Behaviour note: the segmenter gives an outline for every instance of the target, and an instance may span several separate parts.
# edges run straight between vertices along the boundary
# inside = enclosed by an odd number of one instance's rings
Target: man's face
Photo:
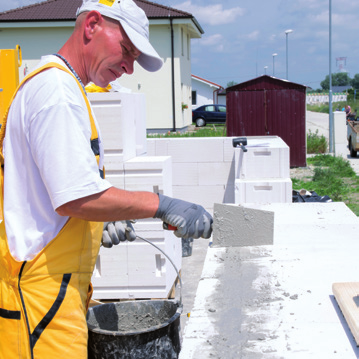
[[[135,48],[122,27],[119,22],[103,17],[103,21],[96,31],[93,37],[91,47],[92,51],[94,51],[90,56],[91,62],[90,60],[88,71],[90,81],[94,82],[97,86],[104,87],[121,76],[125,73],[133,74],[134,62],[140,54],[140,51]]]

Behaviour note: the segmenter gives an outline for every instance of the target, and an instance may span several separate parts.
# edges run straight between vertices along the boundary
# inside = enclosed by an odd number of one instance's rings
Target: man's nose
[[[125,71],[126,74],[131,75],[134,71],[134,66],[135,58],[131,56],[127,60],[122,66]]]

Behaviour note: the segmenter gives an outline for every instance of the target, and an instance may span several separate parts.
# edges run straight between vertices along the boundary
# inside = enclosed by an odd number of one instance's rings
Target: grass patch
[[[224,125],[216,125],[212,124],[214,125],[207,125],[203,127],[197,128],[197,127],[193,130],[195,131],[181,132],[174,132],[168,131],[167,133],[151,134],[147,134],[147,138],[171,138],[194,137],[226,137],[226,126]]]
[[[319,104],[307,104],[307,111],[317,112],[321,113],[325,113],[329,114],[329,104],[327,103]],[[336,108],[337,102],[335,106],[332,107]],[[341,106],[340,109],[342,108]]]
[[[336,108],[339,108],[340,112],[346,105],[349,105],[353,112],[355,109],[359,109],[359,102],[352,99],[350,99],[347,101],[336,102],[332,104],[333,112],[334,112]],[[307,111],[325,113],[329,114],[329,105],[328,103],[324,103],[322,104],[307,104]]]
[[[302,179],[292,178],[293,188],[296,190],[305,189],[309,191],[314,191],[321,196],[328,195],[333,201],[338,202],[340,201],[346,203],[351,210],[358,216],[359,214],[359,178],[351,167],[349,162],[341,157],[335,157],[328,155],[318,155],[308,159],[307,162],[314,166],[314,173],[312,177]]]
[[[315,133],[313,133],[309,128],[309,132],[307,134],[307,153],[309,154],[313,154],[324,153],[328,152],[328,144],[327,140],[324,135],[319,136],[318,131],[317,129]]]
[[[332,172],[336,175],[340,177],[357,177],[355,172],[348,161],[341,157],[336,157],[329,155],[318,155],[307,159],[308,163],[318,167],[330,167]]]

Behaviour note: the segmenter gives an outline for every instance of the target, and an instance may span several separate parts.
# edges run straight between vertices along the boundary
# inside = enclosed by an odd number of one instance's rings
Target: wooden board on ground
[[[102,302],[95,300],[91,299],[89,304],[89,308],[102,304],[103,304]]]
[[[332,286],[333,293],[338,304],[341,310],[354,337],[357,346],[359,346],[359,282],[349,282],[345,283],[334,283]]]
[[[168,295],[168,298],[166,299],[175,299],[176,289],[177,285],[179,284],[179,280],[178,276],[177,276],[173,285]],[[179,275],[181,278],[181,270],[179,270]],[[182,288],[179,289],[182,290]]]

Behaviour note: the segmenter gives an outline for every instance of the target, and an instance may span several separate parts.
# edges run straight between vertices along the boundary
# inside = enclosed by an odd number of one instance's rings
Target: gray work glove
[[[211,236],[213,219],[211,215],[201,206],[196,204],[158,194],[159,198],[159,206],[154,218],[160,218],[163,222],[178,228],[173,232],[177,237],[184,238],[200,238],[198,237],[208,238]]]
[[[106,222],[104,223],[102,240],[101,241],[102,245],[107,248],[111,248],[114,245],[118,245],[122,241],[134,241],[136,238],[136,234],[132,225],[131,221],[126,221]]]

